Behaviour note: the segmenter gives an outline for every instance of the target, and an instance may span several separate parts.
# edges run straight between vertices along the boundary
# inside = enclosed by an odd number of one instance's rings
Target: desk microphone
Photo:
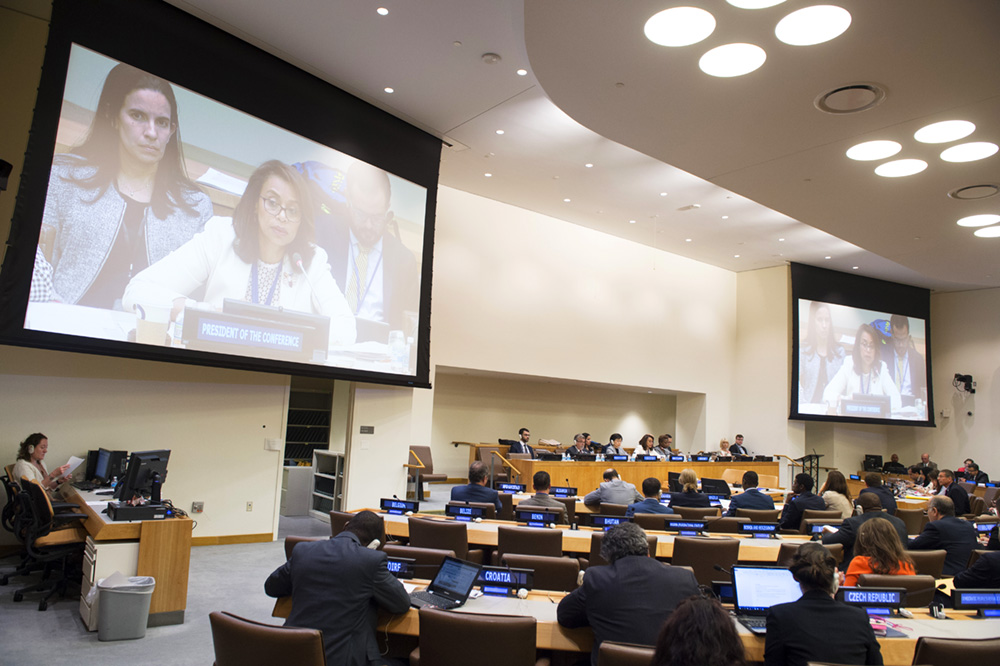
[[[732,576],[732,571],[721,566],[722,565],[715,564],[714,566],[713,564],[713,569],[721,572],[726,574],[727,575]]]
[[[305,278],[307,283],[310,288],[310,297],[313,305],[316,309],[317,313],[322,313],[322,309],[319,304],[316,294],[316,290],[308,275],[305,267],[304,266],[302,257],[300,253],[296,252],[292,255],[292,264],[299,269]]]

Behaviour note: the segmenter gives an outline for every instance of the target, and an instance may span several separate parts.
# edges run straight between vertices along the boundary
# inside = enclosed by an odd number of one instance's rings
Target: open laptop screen
[[[735,603],[738,613],[763,614],[773,605],[794,601],[801,597],[801,589],[788,568],[734,566],[732,569]]]
[[[481,565],[450,557],[446,557],[440,569],[428,589],[432,592],[454,600],[465,601],[477,579]]]

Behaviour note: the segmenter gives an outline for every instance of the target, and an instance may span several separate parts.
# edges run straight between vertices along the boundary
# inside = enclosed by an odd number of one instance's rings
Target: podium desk
[[[156,584],[151,600],[148,627],[183,623],[186,607],[193,521],[189,518],[172,518],[161,520],[135,521],[112,521],[102,512],[112,498],[78,490],[65,483],[60,490],[66,501],[77,504],[87,516],[84,527],[99,549],[101,542],[139,542],[136,575],[154,577]]]

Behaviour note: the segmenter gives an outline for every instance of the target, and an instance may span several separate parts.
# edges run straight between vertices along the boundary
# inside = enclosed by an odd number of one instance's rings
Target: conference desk
[[[103,511],[111,497],[77,490],[69,484],[61,486],[61,493],[66,501],[77,504],[87,516],[84,527],[99,549],[102,542],[138,542],[138,558],[135,575],[153,577],[156,582],[150,605],[148,627],[183,623],[186,607],[193,521],[189,518],[173,518],[162,520],[134,521],[111,521]]]
[[[610,467],[616,469],[623,480],[640,488],[643,480],[652,476],[665,482],[669,472],[678,473],[685,469],[692,469],[699,478],[721,479],[725,469],[736,469],[756,472],[761,475],[779,476],[780,463],[776,461],[768,462],[675,462],[657,461],[653,462],[571,461],[545,461],[532,459],[511,461],[521,474],[518,482],[526,484],[530,490],[533,475],[539,471],[549,472],[552,486],[567,486],[576,487],[581,495],[596,489],[603,480],[603,472]]]

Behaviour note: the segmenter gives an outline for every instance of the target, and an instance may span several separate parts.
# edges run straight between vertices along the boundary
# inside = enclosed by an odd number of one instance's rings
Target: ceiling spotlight
[[[853,270],[857,270],[860,268],[857,266],[853,266],[852,268]]]
[[[385,87],[383,91],[389,94],[390,94],[394,93],[394,89],[391,87]]]
[[[982,227],[994,224],[1000,221],[1000,215],[994,214],[980,214],[961,218],[957,222],[958,225],[964,227]]]
[[[587,168],[592,168],[594,165],[591,163],[586,163],[585,166]]]
[[[389,11],[389,9],[384,7],[380,7],[376,10],[379,15],[384,16],[388,15]]]
[[[498,54],[490,52],[482,54],[481,59],[485,64],[490,65],[494,65],[501,61],[502,57]]]
[[[668,193],[666,192],[662,192],[659,194],[661,197],[665,197],[668,196]]]
[[[714,32],[716,25],[714,15],[702,9],[691,7],[674,7],[657,13],[648,19],[644,26],[644,32],[647,38],[654,43],[662,46],[675,47],[685,46],[701,42]]]
[[[785,240],[785,238],[778,238],[779,243],[780,242],[784,242]]]
[[[563,202],[567,203],[571,202],[571,199],[569,198],[565,198],[564,197]]]
[[[1000,225],[996,225],[977,229],[974,233],[975,236],[983,238],[996,238],[1000,237]]]
[[[823,43],[831,40],[843,34],[851,24],[851,16],[849,12],[841,7],[830,5],[818,5],[797,10],[789,14],[779,21],[775,29],[775,34],[781,42],[795,46],[805,46]]]
[[[919,173],[926,169],[928,165],[925,161],[917,159],[904,159],[888,162],[880,165],[875,169],[875,173],[880,176],[892,178],[909,176]]]
[[[833,259],[831,258],[833,257],[828,255],[823,258],[827,260]]]
[[[894,155],[900,152],[902,148],[900,144],[894,141],[884,140],[876,140],[857,144],[846,151],[846,156],[851,159],[861,161],[870,161],[883,159]]]
[[[726,0],[729,4],[738,8],[750,10],[768,8],[785,2],[785,0]]]
[[[961,120],[950,120],[934,123],[926,126],[918,130],[914,133],[914,139],[923,143],[942,143],[954,141],[966,137],[976,130],[976,126],[972,122]]]
[[[734,258],[740,258],[740,255],[739,254],[735,254],[734,256],[733,254]]]
[[[636,220],[632,219],[634,220],[629,220],[629,224],[635,224],[636,222]]]
[[[987,158],[997,153],[1000,148],[998,145],[990,142],[971,142],[951,147],[943,151],[940,156],[945,161],[954,163],[969,162]]]
[[[725,220],[729,219],[729,216],[727,215],[725,215],[720,218],[724,220]]]
[[[484,173],[484,177],[488,178],[492,177],[493,174],[491,173]]]
[[[722,78],[741,76],[754,71],[763,65],[766,59],[766,52],[760,47],[752,44],[742,43],[733,43],[714,48],[705,53],[699,60],[699,68],[707,74]]]
[[[501,129],[496,130],[496,132],[497,135],[501,135],[505,134],[505,131]]]
[[[691,238],[687,238],[686,237],[685,242],[692,242],[692,239]]]
[[[525,69],[521,68],[521,69],[516,70],[516,74],[520,76],[526,76],[529,72]]]

